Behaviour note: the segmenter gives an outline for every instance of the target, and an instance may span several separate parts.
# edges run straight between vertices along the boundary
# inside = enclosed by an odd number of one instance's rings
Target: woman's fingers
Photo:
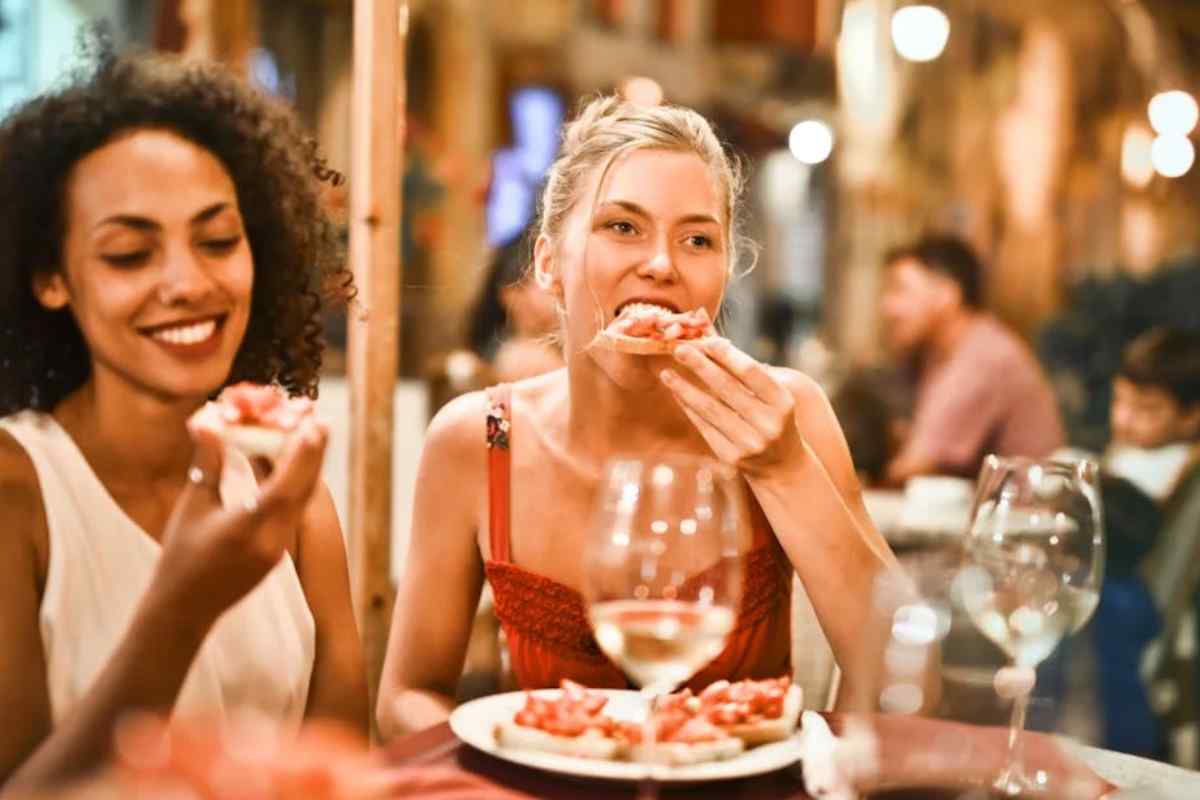
[[[193,427],[190,431],[195,446],[192,463],[188,470],[185,491],[185,502],[200,498],[210,502],[220,503],[219,488],[220,477],[223,464],[223,443],[218,434],[209,429],[201,427]]]
[[[675,351],[676,359],[698,377],[703,384],[709,388],[714,395],[751,425],[762,431],[768,431],[778,427],[774,421],[779,414],[767,401],[752,390],[742,378],[750,369],[741,368],[741,374],[731,373],[723,364],[708,356],[707,352],[691,345],[682,345]],[[759,366],[751,359],[751,365]],[[768,381],[774,381],[768,376]]]
[[[260,494],[260,505],[266,510],[278,505],[307,504],[319,482],[328,429],[324,424],[315,420],[307,420],[290,440],[283,454],[275,465]]]
[[[682,410],[709,445],[717,459],[722,462],[729,464],[736,463],[738,459],[738,450],[730,440],[724,434],[701,417],[681,401],[679,401]]]
[[[773,376],[769,368],[738,349],[726,338],[713,338],[703,341],[701,347],[703,352],[737,379],[764,402],[774,407],[790,404],[792,400],[791,392]]]
[[[693,385],[671,370],[664,370],[661,374],[662,380],[685,410],[691,412],[713,429],[720,432],[726,440],[739,449],[754,451],[760,450],[764,444],[762,435],[745,419],[714,396]]]

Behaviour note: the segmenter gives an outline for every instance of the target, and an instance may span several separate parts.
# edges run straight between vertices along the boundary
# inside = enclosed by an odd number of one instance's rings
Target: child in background
[[[1114,382],[1110,418],[1113,438],[1102,460],[1109,474],[1128,480],[1124,487],[1105,484],[1103,494],[1109,551],[1104,592],[1093,629],[1101,672],[1099,676],[1105,717],[1105,747],[1145,754],[1151,732],[1142,705],[1145,690],[1137,674],[1144,649],[1163,632],[1167,649],[1182,620],[1196,576],[1189,566],[1194,560],[1200,516],[1197,512],[1197,442],[1200,437],[1200,335],[1175,328],[1160,327],[1142,334],[1127,347]],[[1138,498],[1134,485],[1147,496]]]
[[[1168,498],[1197,454],[1197,441],[1200,436],[1200,334],[1166,327],[1153,329],[1137,338],[1125,351],[1119,371],[1114,380],[1111,413],[1112,442],[1105,454],[1104,465],[1109,472],[1127,478],[1160,503]]]

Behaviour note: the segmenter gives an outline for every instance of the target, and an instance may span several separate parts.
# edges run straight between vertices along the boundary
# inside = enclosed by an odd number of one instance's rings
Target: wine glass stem
[[[640,693],[646,704],[646,714],[642,728],[642,735],[643,751],[647,760],[646,769],[638,788],[637,800],[658,800],[659,794],[654,762],[657,731],[654,716],[655,701],[658,693],[651,689],[643,688]]]
[[[1032,687],[1027,691],[1021,692],[1015,697],[1008,738],[1006,766],[996,786],[1010,795],[1019,792],[1021,788],[1022,766],[1022,735],[1025,725],[1029,700],[1032,693]]]

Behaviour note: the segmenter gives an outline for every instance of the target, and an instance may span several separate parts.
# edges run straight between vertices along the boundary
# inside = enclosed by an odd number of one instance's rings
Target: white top
[[[36,469],[44,504],[49,537],[49,566],[39,617],[53,718],[59,724],[90,686],[119,644],[151,580],[162,546],[135,523],[109,494],[67,432],[49,414],[26,411],[0,419],[0,425],[24,447]],[[233,709],[250,707],[290,725],[298,725],[304,714],[314,660],[315,624],[290,555],[285,555],[279,564],[248,594],[220,618],[201,647],[181,689],[174,714],[214,714],[225,719]]]
[[[1193,445],[1189,443],[1176,443],[1156,448],[1146,449],[1123,445],[1112,445],[1104,455],[1104,466],[1114,474],[1130,481],[1156,501],[1164,502],[1170,494],[1193,456]]]

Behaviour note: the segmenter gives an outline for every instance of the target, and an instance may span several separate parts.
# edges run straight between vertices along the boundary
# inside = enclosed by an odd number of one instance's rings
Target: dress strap
[[[511,384],[503,384],[487,389],[488,407],[486,422],[486,439],[488,450],[489,534],[490,556],[492,561],[506,563],[510,561],[511,458],[510,445],[511,421]]]

